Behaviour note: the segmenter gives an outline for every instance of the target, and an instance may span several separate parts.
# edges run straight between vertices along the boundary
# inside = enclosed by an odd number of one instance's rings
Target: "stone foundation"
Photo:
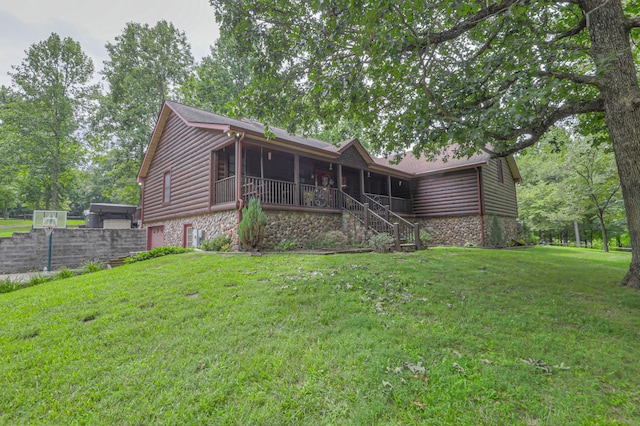
[[[226,211],[208,213],[209,214],[177,219],[161,222],[145,222],[144,226],[145,228],[162,225],[164,226],[164,237],[166,245],[183,247],[184,243],[184,225],[190,224],[195,229],[200,230],[204,230],[204,240],[212,239],[221,235],[226,234],[230,236],[232,240],[232,250],[238,250],[239,244],[237,233],[238,223],[238,214],[236,210],[228,210]]]
[[[266,248],[273,249],[280,241],[297,241],[298,244],[303,245],[313,240],[330,231],[340,230],[342,215],[334,213],[316,213],[285,211],[266,210],[265,212],[267,219],[266,233],[263,245]]]
[[[481,246],[483,242],[481,229],[481,216],[475,215],[473,216],[451,216],[432,218],[418,218],[414,221],[420,223],[421,229],[425,229],[431,236],[430,245],[453,245],[462,246],[466,244],[471,244],[475,246]]]
[[[494,215],[473,215],[471,216],[453,216],[433,218],[418,218],[421,228],[425,229],[432,237],[430,244],[435,245],[453,245],[462,246],[466,245],[481,246],[489,244],[494,219]],[[508,245],[511,239],[517,239],[517,227],[515,218],[509,217],[496,216],[501,229],[503,245]],[[482,226],[484,226],[484,241],[482,237]]]
[[[266,210],[267,223],[263,248],[273,249],[282,241],[296,241],[299,245],[304,245],[330,231],[340,230],[346,234],[350,242],[366,243],[370,234],[362,224],[346,213],[318,213]],[[416,222],[432,236],[430,245],[454,245],[461,246],[468,245],[481,246],[489,241],[493,224],[493,215],[452,216],[432,218],[418,218],[411,221]],[[224,234],[230,235],[232,242],[232,250],[239,250],[238,232],[238,214],[236,209],[192,217],[172,220],[165,222],[145,223],[145,227],[164,225],[164,236],[166,245],[183,246],[185,224],[191,224],[194,229],[205,230],[204,239],[211,239]],[[496,216],[501,229],[505,246],[517,236],[516,218]],[[485,239],[482,238],[482,225],[484,225]]]

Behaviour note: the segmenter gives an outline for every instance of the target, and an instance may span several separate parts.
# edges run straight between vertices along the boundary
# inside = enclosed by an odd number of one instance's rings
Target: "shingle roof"
[[[424,158],[417,158],[410,152],[405,153],[401,161],[397,164],[391,159],[368,156],[359,141],[355,139],[342,142],[338,147],[318,139],[289,134],[286,130],[270,126],[269,130],[276,135],[276,140],[313,149],[320,153],[324,151],[328,155],[336,158],[347,148],[355,145],[363,155],[366,155],[365,161],[373,166],[382,167],[408,175],[418,176],[428,174],[474,167],[486,164],[490,157],[488,153],[475,154],[470,157],[455,158],[454,153],[455,148],[451,147],[431,161]],[[238,120],[192,107],[184,105],[174,101],[166,101],[165,105],[177,114],[191,126],[208,128],[215,127],[246,132],[263,138],[266,128],[262,123],[246,119]],[[143,179],[149,166],[146,156],[153,155],[161,129],[156,128],[143,162],[139,175],[139,180]],[[512,156],[508,156],[507,161],[515,177],[519,182],[520,178],[515,161]]]
[[[458,158],[454,157],[454,148],[448,148],[445,152],[430,161],[423,157],[418,158],[410,151],[405,153],[401,161],[396,164],[393,157],[389,159],[383,158],[375,158],[374,161],[378,164],[398,170],[416,175],[476,166],[486,164],[491,155],[484,153],[480,154],[476,154],[468,158],[466,157]]]
[[[261,123],[247,119],[238,120],[184,105],[173,101],[165,102],[178,114],[185,120],[193,124],[210,124],[227,125],[238,130],[248,131],[257,135],[264,135],[266,130],[265,126]],[[275,134],[277,139],[283,140],[335,153],[339,150],[333,145],[322,140],[295,135],[289,133],[283,129],[275,127],[269,127],[269,131]]]

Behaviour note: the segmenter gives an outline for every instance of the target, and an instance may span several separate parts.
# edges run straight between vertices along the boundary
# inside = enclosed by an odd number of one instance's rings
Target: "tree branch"
[[[563,80],[568,80],[576,83],[583,84],[588,84],[596,86],[600,86],[601,81],[598,77],[571,73],[550,71],[541,71],[537,74],[542,77],[552,77]]]
[[[505,0],[500,3],[492,4],[467,18],[452,28],[442,32],[432,33],[425,31],[419,34],[424,40],[417,45],[411,45],[406,48],[409,50],[413,50],[417,48],[424,49],[431,45],[435,45],[455,39],[466,33],[480,23],[494,16],[504,12],[511,8],[514,4],[518,3],[522,0]],[[527,0],[523,3],[530,3],[530,0]]]
[[[587,18],[583,17],[576,26],[572,28],[565,32],[561,33],[556,37],[548,42],[546,44],[552,44],[556,42],[565,38],[571,37],[578,34],[586,28],[586,19]]]
[[[508,137],[500,137],[499,140],[514,139],[525,134],[530,135],[525,139],[521,140],[509,147],[500,151],[495,151],[483,146],[482,150],[490,154],[494,158],[507,156],[535,144],[546,132],[549,129],[559,121],[578,114],[600,112],[604,112],[604,100],[600,98],[582,101],[571,104],[564,105],[554,110],[545,117],[541,117],[529,126],[519,129],[514,129],[510,138]],[[485,132],[486,136],[493,137],[489,132]]]
[[[633,17],[627,19],[626,25],[628,29],[635,28],[639,28],[640,26],[640,17]]]

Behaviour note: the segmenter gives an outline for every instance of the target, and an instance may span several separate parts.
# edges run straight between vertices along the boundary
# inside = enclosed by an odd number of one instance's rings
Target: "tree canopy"
[[[455,143],[457,155],[464,156],[482,149],[500,157],[535,144],[549,130],[569,117],[584,115],[591,121],[604,119],[617,160],[632,241],[633,259],[624,283],[640,288],[640,171],[635,165],[640,157],[640,135],[634,130],[640,127],[640,93],[635,62],[637,51],[630,33],[640,25],[637,3],[618,0],[551,0],[541,1],[515,0],[464,2],[455,0],[435,1],[261,0],[238,2],[231,0],[210,0],[222,30],[249,45],[254,61],[254,82],[242,97],[243,112],[267,120],[283,121],[289,130],[308,131],[318,120],[327,123],[350,117],[364,124],[364,132],[359,136],[380,152],[399,153],[407,149],[430,156]]]
[[[112,167],[110,173],[114,188],[119,188],[120,193],[115,196],[125,202],[137,203],[139,196],[135,179],[159,112],[161,106],[166,97],[178,96],[178,90],[189,74],[193,61],[190,46],[184,33],[176,28],[172,23],[162,20],[152,27],[146,24],[128,23],[122,33],[115,38],[115,43],[107,43],[109,58],[104,64],[103,75],[108,85],[108,91],[100,101],[100,108],[95,118],[94,128],[103,135],[104,149],[111,151],[110,155]]]
[[[22,180],[22,191],[34,207],[45,207],[56,209],[62,197],[61,192],[73,178],[73,172],[82,160],[82,145],[79,140],[79,133],[87,107],[95,89],[89,82],[93,73],[93,63],[82,50],[79,44],[70,38],[62,38],[53,32],[47,40],[34,44],[28,49],[26,57],[20,65],[14,66],[12,75],[14,94],[4,90],[0,119],[2,125],[3,151],[14,164],[18,178]]]

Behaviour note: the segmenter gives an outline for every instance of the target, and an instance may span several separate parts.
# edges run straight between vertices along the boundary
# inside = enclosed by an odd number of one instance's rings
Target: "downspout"
[[[478,203],[480,219],[481,240],[483,247],[485,244],[485,236],[484,223],[482,203],[482,191],[481,182],[480,167],[475,167],[477,174],[477,179],[478,199]]]

